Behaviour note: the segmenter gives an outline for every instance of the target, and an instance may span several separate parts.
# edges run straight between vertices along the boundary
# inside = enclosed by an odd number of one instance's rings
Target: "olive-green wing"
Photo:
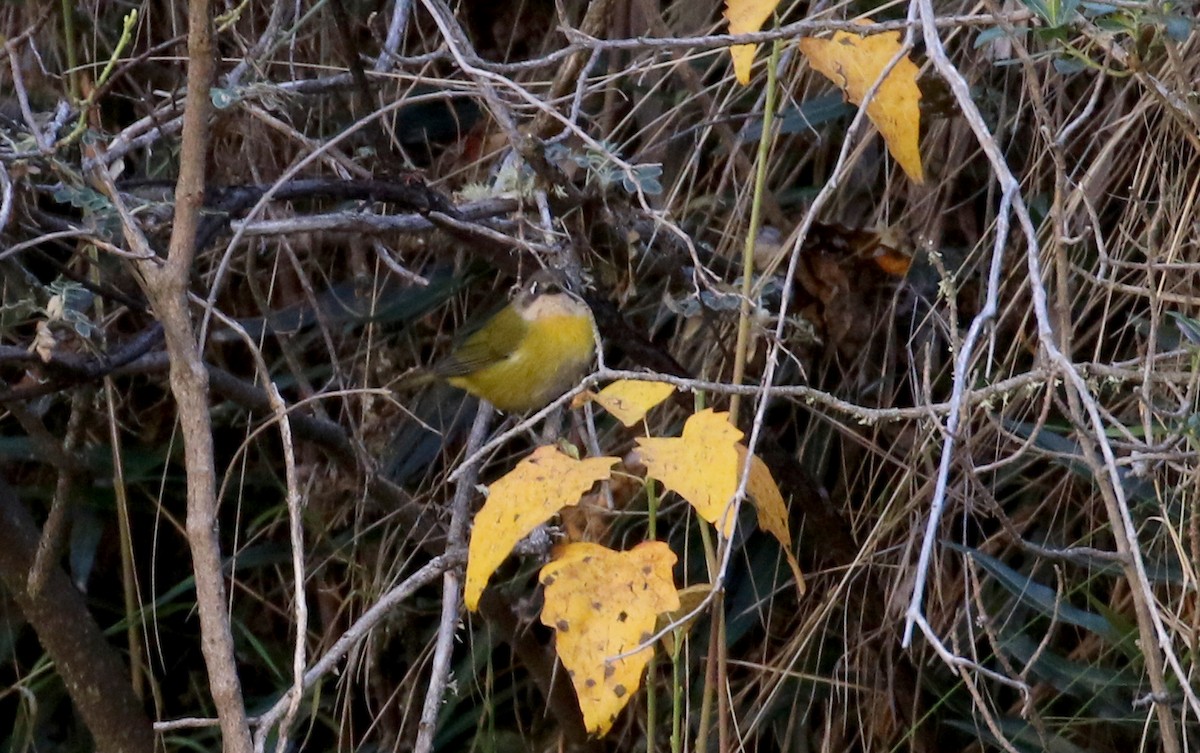
[[[442,378],[468,375],[501,361],[516,349],[525,333],[527,324],[512,306],[506,306],[478,330],[470,335],[445,358],[433,366],[433,373]]]

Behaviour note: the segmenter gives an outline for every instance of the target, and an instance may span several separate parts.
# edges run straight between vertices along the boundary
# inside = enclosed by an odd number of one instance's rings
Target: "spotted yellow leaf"
[[[615,552],[597,544],[578,542],[562,547],[555,560],[541,569],[540,580],[545,586],[545,601],[540,620],[556,632],[556,650],[575,689],[588,732],[603,736],[639,687],[654,646],[647,644],[653,634],[658,614],[680,608],[671,572],[677,557],[664,542],[646,542],[626,552]]]

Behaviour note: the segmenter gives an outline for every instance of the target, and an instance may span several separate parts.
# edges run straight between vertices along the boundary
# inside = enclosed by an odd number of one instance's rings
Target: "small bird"
[[[593,359],[595,344],[592,313],[587,304],[564,288],[555,273],[544,269],[531,276],[510,303],[463,340],[450,354],[418,376],[436,377],[489,402],[501,411],[516,413],[540,409],[575,385],[585,374]]]

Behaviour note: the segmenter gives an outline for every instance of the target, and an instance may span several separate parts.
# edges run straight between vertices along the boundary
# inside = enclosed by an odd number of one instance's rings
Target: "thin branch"
[[[346,630],[330,648],[304,675],[302,688],[306,691],[331,672],[346,655],[364,641],[372,629],[389,615],[392,610],[409,599],[418,590],[431,583],[447,570],[465,562],[466,552],[462,549],[448,552],[433,559],[399,585],[388,591]],[[269,710],[254,720],[256,728],[254,753],[264,753],[266,741],[274,727],[293,702],[294,687],[287,691]],[[187,726],[198,726],[195,720],[186,720]]]
[[[462,608],[460,573],[451,567],[443,575],[442,609],[431,664],[431,672],[420,719],[414,753],[429,753],[433,747],[438,718],[449,679],[451,658],[460,620],[459,616]],[[465,470],[457,482],[451,506],[451,518],[446,540],[447,552],[458,550],[465,546],[467,525],[470,510],[469,503],[478,478],[479,463]],[[466,446],[465,454],[472,457],[484,442],[494,411],[489,403],[481,400]]]
[[[391,70],[405,33],[412,13],[412,0],[395,0],[385,40],[379,56],[374,65],[374,71],[378,73],[385,73]]]
[[[621,50],[723,48],[739,44],[757,44],[813,36],[827,32],[842,31],[862,35],[870,35],[893,31],[908,31],[919,26],[920,22],[910,18],[900,20],[859,24],[853,19],[807,19],[784,25],[772,30],[737,34],[715,34],[698,36],[662,37],[641,37],[622,39],[598,39],[571,28],[561,30],[573,44],[590,49]],[[934,27],[956,29],[975,26],[995,26],[1002,20],[1011,24],[1029,21],[1036,17],[1032,11],[1022,10],[1003,14],[974,14],[936,17]]]

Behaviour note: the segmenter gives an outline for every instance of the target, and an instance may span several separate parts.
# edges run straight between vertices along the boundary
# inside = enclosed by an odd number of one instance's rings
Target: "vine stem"
[[[750,219],[743,248],[741,296],[732,382],[735,386],[743,382],[750,340],[754,263],[756,242],[761,224],[778,83],[778,69],[782,43],[775,40],[768,61],[766,87],[763,110],[763,122],[757,151]],[[709,703],[714,693],[716,697],[719,750],[723,753],[730,750],[728,697],[725,691],[727,680],[726,628],[722,592],[718,589],[714,594],[712,605],[712,629],[710,634],[709,659],[713,664],[705,675],[706,681],[698,741],[706,740]],[[735,393],[730,400],[730,420],[736,427],[740,406],[740,395]],[[724,548],[730,544],[721,536],[718,540],[718,560],[724,560]],[[717,572],[713,571],[713,580],[717,580]]]
[[[781,42],[777,39],[773,44],[768,66],[762,128],[758,146],[750,220],[746,235],[742,258],[742,269],[741,302],[740,306],[732,383],[736,385],[743,381],[749,346],[755,247],[762,220],[762,211],[777,94],[778,64],[781,52]],[[732,421],[736,426],[740,405],[740,395],[734,394],[730,401],[730,413]]]
[[[60,6],[63,22],[63,37],[68,73],[68,93],[73,101],[78,101],[80,97],[80,89],[77,52],[76,47],[76,33],[73,4],[68,0],[61,0]]]

